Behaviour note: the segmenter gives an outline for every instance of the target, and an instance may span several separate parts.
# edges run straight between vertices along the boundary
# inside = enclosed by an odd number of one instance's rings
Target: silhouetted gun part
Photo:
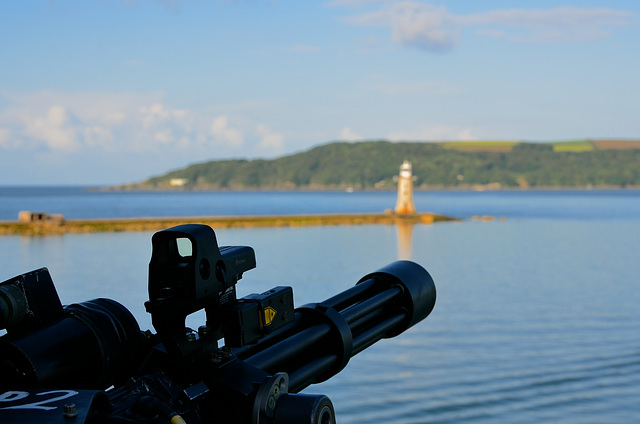
[[[364,277],[353,287],[320,303],[310,304],[297,309],[294,323],[271,334],[256,344],[235,351],[238,357],[251,365],[271,373],[286,372],[289,376],[289,390],[296,392],[312,384],[326,380],[343,369],[351,357],[383,338],[394,337],[428,316],[435,304],[436,294],[434,282],[426,270],[416,263],[405,261],[398,261]]]
[[[219,246],[212,228],[200,225],[182,225],[156,233],[152,238],[153,251],[149,267],[149,300],[145,304],[157,333],[141,332],[129,310],[109,299],[98,299],[62,307],[46,267],[0,283],[0,328],[6,328],[8,333],[0,337],[0,422],[11,424],[29,422],[93,424],[192,423],[216,422],[232,424],[335,424],[334,407],[327,396],[297,393],[308,386],[331,378],[346,366],[350,358],[383,338],[395,337],[428,316],[435,304],[436,288],[427,270],[412,262],[400,260],[362,278],[355,286],[321,302],[294,309],[292,288],[281,286],[237,300],[235,287],[245,271],[255,267],[255,252],[248,246]],[[184,327],[187,315],[200,310],[206,311],[206,323],[195,331]]]
[[[124,306],[110,299],[96,299],[62,307],[48,270],[43,268],[0,283],[0,292],[11,293],[13,300],[5,300],[4,304],[20,304],[19,308],[5,308],[11,318],[0,323],[0,328],[7,328],[7,334],[0,338],[0,389],[31,387],[44,387],[102,389],[114,384],[120,384],[134,372],[132,365],[139,347],[140,331],[137,321]],[[17,315],[22,316],[21,320],[12,319]]]
[[[219,246],[213,229],[205,225],[187,224],[174,227],[155,233],[152,239],[152,255],[149,266],[149,301],[145,303],[146,309],[152,316],[152,322],[167,350],[176,357],[188,356],[202,349],[212,349],[217,347],[217,341],[223,337],[222,307],[234,305],[236,301],[236,284],[245,271],[255,268],[256,263],[254,250],[247,246]],[[185,320],[188,315],[203,309],[207,314],[207,338],[201,338],[199,343],[193,343],[189,334],[185,332]]]
[[[14,332],[26,332],[43,327],[48,323],[60,319],[63,315],[63,308],[47,268],[42,268],[13,278],[0,284],[0,329],[10,328]]]

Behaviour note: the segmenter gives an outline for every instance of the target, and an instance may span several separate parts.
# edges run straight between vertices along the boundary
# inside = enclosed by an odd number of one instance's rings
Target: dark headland
[[[198,163],[138,182],[110,187],[107,190],[395,190],[399,164],[408,159],[413,165],[413,188],[419,190],[450,189],[469,189],[628,188],[640,188],[640,140],[575,140],[562,142],[475,141],[471,142],[390,142],[386,141],[338,142],[321,145],[307,151],[274,159],[232,160],[217,160]]]

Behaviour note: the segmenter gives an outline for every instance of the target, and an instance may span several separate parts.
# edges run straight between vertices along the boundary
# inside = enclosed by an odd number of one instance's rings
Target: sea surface
[[[320,301],[352,286],[364,275],[398,259],[410,259],[424,266],[435,279],[438,295],[434,311],[425,320],[396,338],[383,340],[352,358],[345,370],[327,382],[309,387],[306,392],[328,394],[335,406],[338,423],[608,423],[640,423],[640,190],[592,190],[588,191],[442,191],[414,193],[417,209],[458,217],[464,221],[402,228],[391,225],[338,226],[291,228],[216,229],[220,245],[250,245],[256,250],[257,268],[246,273],[238,285],[239,297],[281,285],[292,285],[296,305]],[[0,220],[15,220],[20,209],[64,214],[68,218],[378,212],[395,207],[394,192],[89,192],[80,187],[0,187]],[[64,305],[100,297],[114,298],[130,309],[143,328],[153,328],[142,303],[147,299],[147,277],[152,232],[77,234],[40,237],[0,236],[0,281],[39,267],[48,266]],[[474,221],[472,216],[490,215],[504,220]]]

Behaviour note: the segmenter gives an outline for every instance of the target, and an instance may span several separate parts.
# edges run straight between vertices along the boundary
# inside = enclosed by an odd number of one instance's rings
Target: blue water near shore
[[[438,423],[640,423],[640,191],[623,190],[586,191],[416,192],[417,209],[461,217],[465,222],[416,225],[409,229],[383,225],[283,228],[227,229],[215,230],[221,245],[249,245],[255,248],[258,265],[237,284],[240,297],[279,285],[293,285],[296,304],[320,301],[352,285],[364,275],[400,258],[419,262],[433,275],[439,295],[431,316],[397,338],[382,341],[354,357],[340,375],[305,391],[328,394],[334,403],[339,423],[370,424],[384,422],[405,424]],[[0,220],[16,220],[18,210],[40,210],[73,218],[309,213],[380,212],[395,205],[395,192],[320,192],[126,193],[88,192],[78,188],[0,188]],[[100,297],[117,299],[133,312],[143,329],[152,327],[144,308],[152,232],[133,232],[36,237],[0,236],[0,281],[43,265],[49,268],[64,304]],[[481,222],[467,220],[474,215],[505,217],[507,221]]]

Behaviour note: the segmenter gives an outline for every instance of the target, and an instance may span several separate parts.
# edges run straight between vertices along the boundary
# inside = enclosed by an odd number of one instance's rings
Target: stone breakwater
[[[454,218],[432,213],[420,213],[404,215],[389,213],[370,214],[340,214],[318,215],[288,215],[266,216],[222,216],[176,217],[130,218],[78,220],[65,220],[57,222],[26,222],[0,221],[0,235],[50,235],[70,233],[114,232],[123,231],[157,231],[178,225],[192,223],[205,224],[215,228],[285,227],[336,225],[366,225],[377,224],[390,225],[402,223],[429,224],[446,221],[458,221]]]

